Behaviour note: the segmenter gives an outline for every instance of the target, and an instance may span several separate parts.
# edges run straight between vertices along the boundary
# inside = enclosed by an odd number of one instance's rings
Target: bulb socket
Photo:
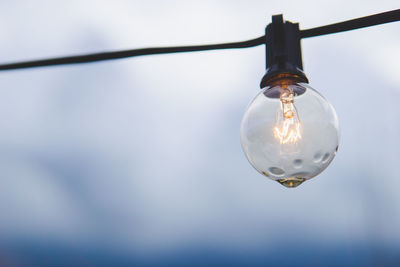
[[[262,79],[260,86],[262,88],[278,83],[281,79],[289,80],[295,83],[300,82],[308,83],[308,80],[303,71],[301,52],[299,23],[292,23],[288,21],[283,21],[283,15],[276,15],[272,17],[272,22],[266,28],[265,34],[266,38],[266,73]]]

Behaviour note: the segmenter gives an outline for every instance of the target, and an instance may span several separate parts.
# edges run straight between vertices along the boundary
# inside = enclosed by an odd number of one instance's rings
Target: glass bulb
[[[305,83],[297,83],[289,79],[284,79],[271,86],[264,88],[254,99],[248,107],[241,124],[241,143],[248,160],[255,169],[267,177],[278,182],[287,187],[295,187],[321,173],[332,161],[338,149],[339,135],[339,129],[337,115],[331,104],[320,94]]]

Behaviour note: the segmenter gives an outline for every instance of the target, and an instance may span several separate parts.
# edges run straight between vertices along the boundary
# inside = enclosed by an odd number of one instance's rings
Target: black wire
[[[301,38],[305,38],[323,35],[341,32],[362,28],[381,24],[398,21],[400,20],[400,9],[391,11],[377,14],[359,18],[346,21],[310,29],[302,30],[300,31]]]
[[[147,55],[174,53],[202,51],[210,50],[223,49],[246,48],[253,47],[266,43],[265,36],[262,36],[255,39],[246,41],[220,44],[190,46],[168,47],[148,48],[109,52],[91,54],[65,57],[54,58],[22,62],[4,64],[0,65],[0,71],[20,69],[48,66],[71,64],[86,63],[99,61]],[[306,38],[334,33],[356,29],[392,22],[400,20],[400,9],[391,11],[337,23],[300,31],[301,38]]]
[[[229,43],[204,45],[188,46],[170,47],[148,48],[128,50],[111,52],[107,52],[83,55],[64,57],[55,58],[6,64],[0,65],[0,71],[5,70],[11,70],[36,67],[60,65],[84,63],[115,59],[147,55],[162,54],[172,53],[189,52],[223,49],[246,48],[257,46],[265,43],[265,35],[258,38],[246,41]]]

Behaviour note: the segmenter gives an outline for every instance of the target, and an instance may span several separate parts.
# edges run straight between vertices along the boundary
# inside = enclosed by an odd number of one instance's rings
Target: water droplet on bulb
[[[316,163],[320,162],[322,158],[322,154],[319,152],[317,152],[314,156],[314,162]]]
[[[269,170],[272,174],[279,176],[281,176],[285,174],[285,171],[283,169],[276,167],[270,167]]]
[[[293,166],[296,168],[301,168],[302,166],[303,161],[301,159],[297,159],[293,161]]]
[[[322,159],[322,163],[326,163],[329,159],[330,158],[330,154],[329,153],[325,153]]]

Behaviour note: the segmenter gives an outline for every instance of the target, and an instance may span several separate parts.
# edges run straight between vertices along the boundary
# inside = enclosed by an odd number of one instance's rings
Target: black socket
[[[272,16],[272,22],[266,28],[266,73],[262,79],[260,86],[262,88],[274,84],[275,82],[283,77],[286,79],[292,79],[296,82],[301,82],[308,83],[308,80],[303,71],[301,52],[299,24],[286,21],[284,23],[282,15]]]

